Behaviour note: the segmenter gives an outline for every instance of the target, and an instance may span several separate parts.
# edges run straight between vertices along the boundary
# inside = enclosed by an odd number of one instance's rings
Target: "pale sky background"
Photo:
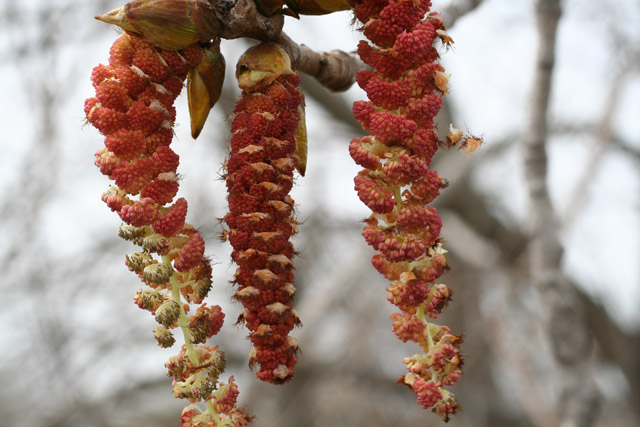
[[[104,255],[117,259],[105,274],[127,278],[114,285],[113,301],[92,301],[90,306],[74,306],[68,322],[79,318],[100,325],[100,316],[122,300],[122,318],[137,318],[146,332],[144,345],[116,350],[121,360],[129,360],[130,352],[136,352],[137,365],[107,366],[92,374],[90,386],[79,388],[88,393],[107,393],[122,374],[114,375],[115,368],[137,378],[163,376],[163,363],[176,349],[157,349],[148,331],[152,319],[131,303],[131,297],[140,284],[124,267],[124,255],[136,249],[116,236],[121,220],[99,199],[110,183],[93,164],[95,152],[103,146],[104,137],[84,121],[83,101],[95,93],[89,78],[93,66],[108,61],[108,50],[118,34],[115,29],[93,19],[92,3],[77,0],[78,7],[67,12],[78,27],[65,29],[61,52],[55,58],[47,51],[29,56],[17,66],[4,60],[24,39],[36,38],[36,21],[21,22],[22,31],[6,31],[0,25],[0,79],[3,90],[0,99],[0,198],[5,199],[16,182],[16,175],[37,144],[39,98],[28,90],[43,82],[69,82],[54,112],[58,133],[43,138],[57,139],[62,167],[52,179],[42,216],[38,218],[38,242],[24,242],[31,249],[28,268],[41,269],[43,254],[53,255],[54,262],[67,263],[105,235],[118,242],[120,253]],[[532,0],[485,0],[484,4],[449,29],[456,45],[441,55],[452,85],[449,100],[456,115],[456,127],[484,137],[486,145],[469,159],[456,152],[445,154],[459,160],[453,163],[476,162],[475,185],[492,203],[495,213],[509,224],[524,224],[528,213],[519,134],[526,126],[536,47],[536,34]],[[598,143],[590,137],[568,135],[552,139],[549,147],[551,195],[556,209],[564,220],[561,238],[565,246],[564,270],[586,291],[605,306],[612,317],[628,330],[640,330],[640,164],[612,149],[599,160],[586,204],[575,215],[564,218],[568,201],[574,196],[586,164]],[[640,47],[640,5],[630,0],[566,0],[560,25],[550,118],[551,123],[578,124],[598,122],[613,78],[625,59],[611,40],[611,27]],[[190,137],[186,97],[183,93],[177,103],[176,139],[171,147],[180,154],[181,196],[190,202],[188,221],[207,229],[207,253],[214,262],[214,283],[218,285],[207,300],[222,306],[231,324],[240,304],[231,304],[229,282],[234,270],[229,261],[230,248],[216,239],[220,227],[214,219],[224,216],[226,190],[220,175],[228,134],[227,112],[215,107],[198,141]],[[320,200],[327,215],[356,223],[370,214],[353,189],[353,178],[359,170],[348,154],[350,131],[332,121],[326,112],[310,98],[306,99],[309,157],[306,178],[297,179],[292,196],[299,205],[299,221],[311,217],[310,207]],[[350,12],[321,17],[286,18],[285,31],[295,40],[317,50],[355,50],[360,34],[354,31]],[[640,65],[624,83],[622,96],[615,109],[613,134],[640,148]],[[21,347],[30,346],[28,329],[17,314],[30,312],[19,305],[48,303],[25,301],[19,291],[6,315],[0,309],[1,338],[14,346],[19,356]],[[222,41],[222,50],[227,62],[227,88],[237,85],[231,77],[237,60],[247,46],[244,41]],[[23,230],[0,223],[0,242],[18,240]],[[506,140],[508,148],[490,161],[483,151]],[[339,250],[366,243],[362,239],[329,246],[325,250]],[[345,94],[352,102],[366,97],[356,85]],[[74,323],[78,346],[83,345],[83,334],[95,332]],[[38,9],[44,0],[23,0],[19,5]],[[28,283],[4,283],[7,289],[28,289]],[[206,206],[206,216],[192,217],[196,206]],[[248,340],[228,340],[228,346],[248,346]],[[231,326],[220,334],[245,335]],[[73,358],[87,358],[92,352],[74,352]],[[455,170],[446,170],[445,177],[455,180]],[[449,1],[434,1],[434,11]],[[340,330],[338,325],[329,324],[327,331]],[[208,189],[206,200],[201,197],[203,186]],[[53,277],[53,285],[67,278]],[[13,1],[1,0],[2,8]],[[212,157],[211,144],[218,146]],[[120,5],[114,0],[109,7]]]
[[[531,1],[522,0],[489,0],[450,30],[456,46],[443,55],[443,62],[451,78],[451,101],[458,118],[458,127],[484,136],[487,145],[511,136],[526,125],[536,40]],[[602,159],[585,209],[564,228],[562,238],[566,246],[565,269],[594,296],[600,297],[615,318],[627,327],[640,326],[640,228],[638,210],[640,206],[637,164],[621,155],[609,153]],[[65,167],[60,178],[62,185],[47,205],[46,214],[40,226],[49,248],[62,256],[76,251],[106,229],[116,230],[120,221],[98,199],[108,184],[93,165],[93,153],[102,146],[102,137],[90,126],[84,126],[82,101],[94,93],[88,78],[92,67],[107,60],[107,51],[117,32],[98,21],[90,23],[101,36],[79,44],[70,40],[55,64],[47,64],[48,57],[29,59],[23,67],[45,70],[38,78],[47,79],[49,73],[77,80],[59,107],[58,117]],[[607,35],[607,24],[616,20],[622,32],[639,41],[638,7],[625,0],[610,1],[617,7],[605,11],[601,1],[566,1],[559,32],[558,54],[550,121],[582,122],[597,121],[617,59]],[[296,184],[294,197],[300,205],[301,218],[305,215],[305,198],[326,198],[327,211],[359,220],[368,214],[353,190],[352,178],[358,170],[347,154],[347,141],[340,141],[341,129],[327,128],[325,113],[310,99],[307,115],[310,144],[308,176]],[[0,108],[4,131],[0,136],[0,198],[12,182],[14,173],[34,137],[34,125],[28,120],[38,101],[24,96],[25,82],[16,68],[0,66],[0,79],[5,83]],[[527,208],[518,141],[514,139],[512,146],[497,161],[484,161],[475,178],[478,187],[495,201],[495,211],[517,224],[523,222]],[[224,158],[212,159],[202,168],[200,145],[213,143],[207,135],[211,128],[227,126],[221,111],[215,109],[201,138],[195,143],[190,139],[185,96],[179,100],[176,150],[181,154],[182,194],[189,198],[190,187],[212,184],[212,197],[224,198],[224,187],[215,174]],[[559,213],[563,211],[595,141],[569,136],[550,141],[550,170],[551,194]],[[354,50],[360,35],[353,31],[349,12],[325,17],[306,17],[301,21],[287,18],[285,30],[292,38],[317,50]],[[640,81],[637,74],[628,83],[616,112],[615,133],[640,146]],[[245,44],[235,41],[223,41],[222,46],[229,67],[233,67]],[[313,194],[311,181],[328,180],[329,193]],[[16,38],[0,32],[0,50],[8,50]],[[347,93],[352,100],[365,98],[357,86]],[[0,237],[4,240],[19,231],[0,228]],[[435,1],[434,10],[446,1]],[[39,5],[37,0],[21,3]],[[207,247],[214,251],[215,241]],[[235,85],[230,78],[224,84]],[[334,148],[343,145],[342,153]]]

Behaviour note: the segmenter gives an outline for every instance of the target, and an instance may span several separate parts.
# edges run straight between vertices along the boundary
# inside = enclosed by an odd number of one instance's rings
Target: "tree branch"
[[[589,190],[600,169],[603,164],[602,160],[603,156],[613,143],[613,128],[612,124],[614,115],[629,74],[629,68],[618,68],[618,73],[611,81],[611,85],[601,118],[595,130],[596,146],[591,152],[589,158],[584,166],[580,177],[565,208],[564,214],[561,219],[564,225],[569,224],[571,219],[581,210],[588,199]]]
[[[484,0],[462,0],[456,1],[454,0],[446,7],[440,12],[440,14],[447,28],[451,28],[457,20],[475,9],[482,4]]]
[[[367,69],[367,65],[362,62],[357,55],[347,53],[339,50],[335,50],[328,52],[317,52],[305,45],[299,45],[283,32],[280,36],[279,42],[285,47],[293,59],[293,66],[298,70],[313,77],[322,85],[333,91],[344,91],[350,88],[355,81],[357,71]]]
[[[278,38],[284,24],[284,15],[278,14],[268,17],[261,14],[257,9],[255,2],[252,0],[209,0],[221,25],[220,38],[231,39],[246,37],[262,41],[275,40]]]
[[[294,68],[313,77],[324,86],[333,91],[344,91],[350,88],[355,81],[356,72],[367,67],[357,56],[338,50],[327,52],[317,52],[304,45],[299,45],[282,32],[284,21],[284,15],[278,14],[268,17],[261,14],[257,9],[254,0],[209,0],[220,24],[220,32],[219,37],[229,39],[247,37],[263,41],[275,41],[280,43],[292,57]]]
[[[579,303],[573,290],[562,274],[560,266],[562,251],[558,236],[558,226],[547,187],[547,164],[546,143],[548,128],[547,118],[555,57],[556,32],[561,13],[560,0],[538,0],[536,7],[539,45],[528,131],[524,138],[524,166],[529,195],[529,231],[531,238],[529,249],[530,276],[542,295],[546,310],[545,328],[548,333],[558,372],[562,373],[560,386],[562,391],[558,406],[562,426],[591,426],[594,422],[598,399],[593,381],[592,341],[585,328]]]

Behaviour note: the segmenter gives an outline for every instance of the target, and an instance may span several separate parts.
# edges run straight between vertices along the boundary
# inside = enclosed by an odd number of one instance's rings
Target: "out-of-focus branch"
[[[552,128],[552,133],[559,136],[566,135],[591,136],[599,134],[598,126],[594,126],[591,122],[573,122],[571,123],[557,123]],[[609,143],[611,149],[614,149],[628,157],[635,162],[640,162],[640,149],[636,147],[637,143],[633,143],[628,139],[622,137],[612,132],[611,131],[608,143]]]
[[[367,65],[362,62],[357,55],[338,50],[333,50],[329,52],[317,52],[305,45],[299,45],[283,32],[280,36],[279,42],[285,46],[294,61],[294,67],[298,70],[313,77],[323,86],[333,91],[346,91],[353,85],[357,71],[367,69]],[[454,2],[442,11],[441,15],[447,26],[453,26],[458,19],[478,7],[484,0],[463,0]]]
[[[561,251],[557,235],[554,214],[547,187],[547,163],[546,142],[548,126],[547,118],[552,81],[552,73],[555,61],[554,52],[557,26],[561,12],[558,0],[539,0],[536,8],[538,27],[538,50],[534,86],[532,92],[531,114],[527,131],[523,138],[525,175],[529,193],[529,229],[533,242],[531,246],[532,268],[532,275],[542,278],[547,270],[556,271]]]
[[[510,279],[505,273],[510,270],[509,263],[502,254],[501,248],[485,237],[474,227],[478,224],[469,224],[456,211],[446,209],[442,215],[447,231],[447,241],[452,252],[465,262],[466,268],[473,269],[481,289],[482,299],[479,303],[481,319],[485,326],[479,329],[486,338],[505,375],[511,380],[510,385],[515,392],[516,397],[524,411],[535,425],[544,426],[558,425],[558,420],[553,408],[551,395],[545,388],[545,383],[537,373],[548,366],[548,362],[543,354],[540,334],[533,334],[529,331],[525,332],[520,322],[513,321],[523,314],[521,308],[510,303],[514,289],[509,286]],[[534,357],[531,348],[540,350]]]
[[[454,0],[446,7],[440,12],[441,17],[442,17],[445,24],[448,28],[453,27],[453,26],[457,20],[475,9],[482,4],[484,0],[460,0],[458,1]]]
[[[557,404],[562,426],[592,426],[598,401],[592,376],[592,342],[586,331],[579,302],[574,291],[561,273],[560,265],[562,250],[558,236],[558,226],[547,187],[547,165],[546,144],[548,125],[547,118],[555,57],[556,33],[561,13],[560,0],[538,0],[536,7],[536,14],[538,30],[538,49],[530,116],[527,133],[524,137],[524,164],[529,196],[529,211],[528,230],[530,234],[529,255],[530,276],[542,295],[546,311],[546,325],[558,370],[561,374],[561,396]]]
[[[317,52],[305,45],[299,45],[284,33],[281,33],[280,41],[284,46],[292,57],[294,68],[313,77],[322,85],[333,91],[344,91],[350,88],[355,81],[355,76],[357,71],[368,68],[355,54],[350,54],[339,50],[335,50],[328,52]]]
[[[612,124],[615,112],[621,96],[622,90],[626,84],[629,70],[626,68],[619,68],[618,75],[611,79],[611,85],[601,118],[595,130],[596,142],[596,147],[590,152],[590,156],[583,169],[582,173],[566,206],[562,219],[563,224],[569,224],[571,219],[581,210],[588,198],[589,190],[603,163],[602,158],[612,144],[613,137]]]

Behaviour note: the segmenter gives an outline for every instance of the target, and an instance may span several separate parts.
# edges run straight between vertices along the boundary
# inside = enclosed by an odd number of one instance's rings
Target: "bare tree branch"
[[[484,277],[486,280],[477,280],[481,287],[482,301],[479,302],[480,312],[484,326],[480,330],[489,342],[494,354],[507,377],[523,410],[535,425],[544,426],[558,425],[558,419],[553,407],[551,394],[545,388],[545,383],[537,373],[547,367],[549,356],[544,357],[544,351],[532,352],[532,348],[540,349],[544,344],[540,333],[533,334],[525,329],[522,324],[532,322],[518,322],[513,320],[528,315],[519,307],[512,302],[514,290],[510,285],[511,281],[506,272],[510,270],[508,262],[501,253],[501,248],[494,245],[493,241],[482,236],[477,230],[454,211],[446,210],[443,214],[447,228],[448,243],[451,250],[465,262],[466,267],[476,271],[476,277]],[[533,329],[531,325],[525,324],[526,328]]]
[[[584,165],[582,173],[575,186],[572,195],[567,204],[561,219],[563,224],[568,224],[573,216],[581,210],[588,198],[589,190],[603,163],[602,158],[611,145],[613,137],[612,123],[616,109],[620,99],[621,94],[627,80],[629,70],[626,68],[618,68],[618,75],[611,79],[611,85],[601,118],[595,129],[596,140],[596,147],[590,152],[590,156],[588,160]]]
[[[448,28],[453,27],[453,26],[457,20],[475,9],[482,4],[484,0],[454,0],[446,7],[440,12],[441,17],[442,17],[445,24]]]
[[[547,186],[547,166],[546,143],[548,127],[547,118],[555,57],[556,33],[561,13],[560,0],[538,0],[536,10],[539,42],[528,131],[524,138],[524,165],[529,197],[529,218],[528,229],[531,239],[529,246],[529,262],[531,279],[541,293],[546,310],[546,324],[558,372],[562,372],[561,396],[557,404],[562,426],[590,426],[594,424],[598,399],[592,377],[592,341],[586,331],[580,307],[574,291],[562,274],[560,266],[562,251],[558,236],[558,227]]]
[[[355,76],[357,71],[368,68],[367,65],[362,62],[357,55],[347,53],[339,50],[335,50],[328,52],[316,52],[305,45],[299,45],[290,38],[285,33],[281,33],[281,37],[279,41],[284,45],[293,59],[294,67],[300,71],[313,77],[322,85],[333,91],[344,91],[350,88],[355,81]]]
[[[552,133],[555,135],[577,135],[581,136],[598,135],[598,127],[589,122],[580,122],[566,123],[560,122],[552,126]],[[609,138],[609,148],[617,150],[634,161],[636,162],[640,162],[640,149],[635,146],[640,144],[633,143],[629,140],[611,131]]]

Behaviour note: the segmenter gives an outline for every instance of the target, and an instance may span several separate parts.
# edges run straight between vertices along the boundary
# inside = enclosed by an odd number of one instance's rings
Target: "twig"
[[[339,50],[335,50],[328,52],[317,52],[305,45],[299,45],[283,32],[280,36],[279,42],[283,44],[293,59],[294,64],[294,68],[313,77],[322,85],[333,91],[344,91],[350,88],[355,81],[357,71],[369,68],[356,55],[347,53]]]

